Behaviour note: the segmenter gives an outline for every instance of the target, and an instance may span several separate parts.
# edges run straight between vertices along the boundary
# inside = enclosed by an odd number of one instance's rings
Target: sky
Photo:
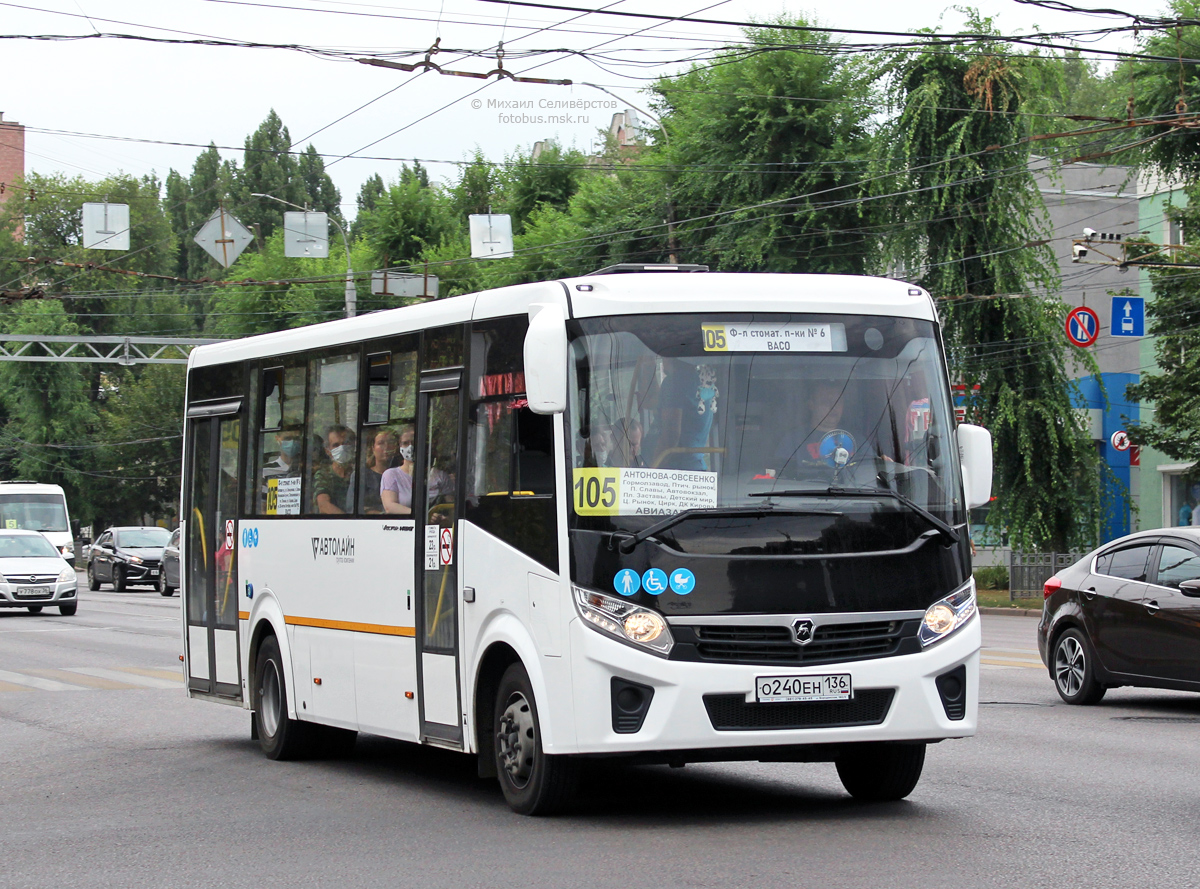
[[[741,34],[737,27],[618,17],[463,0],[29,0],[22,4],[0,2],[5,76],[0,87],[0,113],[26,126],[26,171],[101,178],[116,172],[164,177],[171,168],[188,173],[201,147],[215,141],[224,157],[242,160],[241,145],[272,108],[281,116],[299,150],[311,142],[325,157],[348,216],[361,183],[376,172],[392,182],[404,161],[422,160],[437,179],[446,180],[477,150],[496,162],[545,138],[589,151],[616,112],[637,108],[648,127],[646,86],[654,77],[685,69],[689,59]],[[940,0],[821,0],[793,5],[767,0],[544,0],[557,5],[744,22],[797,14],[828,27],[893,31],[961,29],[964,17]],[[1051,11],[1010,0],[981,0],[974,6],[1006,34],[1089,29],[1127,22],[1111,17]],[[433,59],[448,70],[486,72],[496,67],[496,44],[504,41],[504,69],[532,77],[572,80],[572,85],[548,85],[412,73],[359,63],[365,53],[422,53],[440,37],[442,50]],[[12,39],[13,35],[91,35],[116,32],[160,39],[199,39],[292,45],[336,51],[337,58],[286,49],[198,46],[94,38],[68,41]],[[1141,0],[1112,0],[1117,9],[1135,14],[1164,15],[1166,4]],[[1109,50],[1134,50],[1133,38],[1112,36],[1092,45]],[[846,36],[849,41],[880,42],[894,38]],[[394,56],[397,61],[419,61],[421,56]]]

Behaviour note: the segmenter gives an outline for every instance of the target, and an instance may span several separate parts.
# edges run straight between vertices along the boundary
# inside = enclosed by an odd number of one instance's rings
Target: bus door
[[[457,535],[459,472],[459,441],[462,371],[454,370],[422,374],[418,412],[417,460],[422,475],[420,501],[414,496],[414,516],[422,542],[418,552],[417,577],[423,578],[417,618],[418,664],[421,686],[421,739],[459,747],[463,741],[458,669],[458,638],[459,594]]]
[[[215,405],[201,405],[190,408],[190,461],[184,519],[186,523],[186,567],[183,573],[188,647],[188,687],[193,690],[241,701],[243,696],[240,668],[238,635],[237,544],[238,453],[240,434],[239,401]],[[223,410],[227,415],[213,415]]]

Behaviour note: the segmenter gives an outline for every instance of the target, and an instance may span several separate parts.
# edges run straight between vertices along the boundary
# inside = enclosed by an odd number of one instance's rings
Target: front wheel
[[[908,796],[916,786],[922,773],[926,749],[925,743],[857,743],[836,759],[837,771],[845,789],[856,799],[869,802],[897,801]]]
[[[169,597],[173,595],[173,590],[167,583],[165,571],[161,569],[157,583],[157,588],[160,594],[165,597]]]
[[[526,671],[519,662],[508,666],[499,684],[494,711],[493,728],[497,775],[505,798],[514,812],[525,815],[540,815],[551,814],[564,808],[574,794],[578,775],[576,762],[564,756],[547,755],[543,750],[537,708],[531,684]]]
[[[261,642],[255,668],[253,694],[254,718],[261,749],[268,758],[275,760],[289,760],[301,758],[309,754],[313,735],[313,725],[289,718],[283,662],[277,638],[269,636]]]
[[[59,611],[62,616],[72,616],[76,614],[78,606],[77,602],[73,602],[69,604],[63,604],[59,606]]]
[[[119,592],[124,592],[127,585],[123,568],[119,564],[112,567],[112,583],[114,591]]]
[[[1064,702],[1075,705],[1090,705],[1099,702],[1107,689],[1096,680],[1092,649],[1084,635],[1077,629],[1072,628],[1065,631],[1054,644],[1053,673],[1056,690]]]

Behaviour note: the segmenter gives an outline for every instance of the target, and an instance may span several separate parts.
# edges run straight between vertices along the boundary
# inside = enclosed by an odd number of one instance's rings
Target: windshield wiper
[[[638,544],[680,523],[696,517],[704,516],[711,517],[760,517],[777,513],[827,515],[828,511],[811,511],[783,510],[770,506],[753,506],[749,507],[717,507],[685,509],[629,536],[621,536],[623,532],[614,532],[610,540],[610,550],[613,541],[620,539],[619,549],[622,554],[630,554]]]
[[[946,522],[898,491],[889,488],[827,487],[816,489],[791,489],[779,491],[758,492],[750,493],[749,497],[831,497],[848,498],[871,497],[887,497],[895,500],[922,517],[942,534],[951,544],[959,543],[959,533]]]

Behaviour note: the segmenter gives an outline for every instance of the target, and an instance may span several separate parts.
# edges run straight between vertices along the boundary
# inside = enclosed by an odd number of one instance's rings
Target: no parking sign
[[[1100,326],[1099,317],[1095,311],[1085,306],[1072,308],[1067,316],[1065,326],[1066,333],[1072,344],[1082,348],[1092,345],[1096,340],[1099,334]]]

